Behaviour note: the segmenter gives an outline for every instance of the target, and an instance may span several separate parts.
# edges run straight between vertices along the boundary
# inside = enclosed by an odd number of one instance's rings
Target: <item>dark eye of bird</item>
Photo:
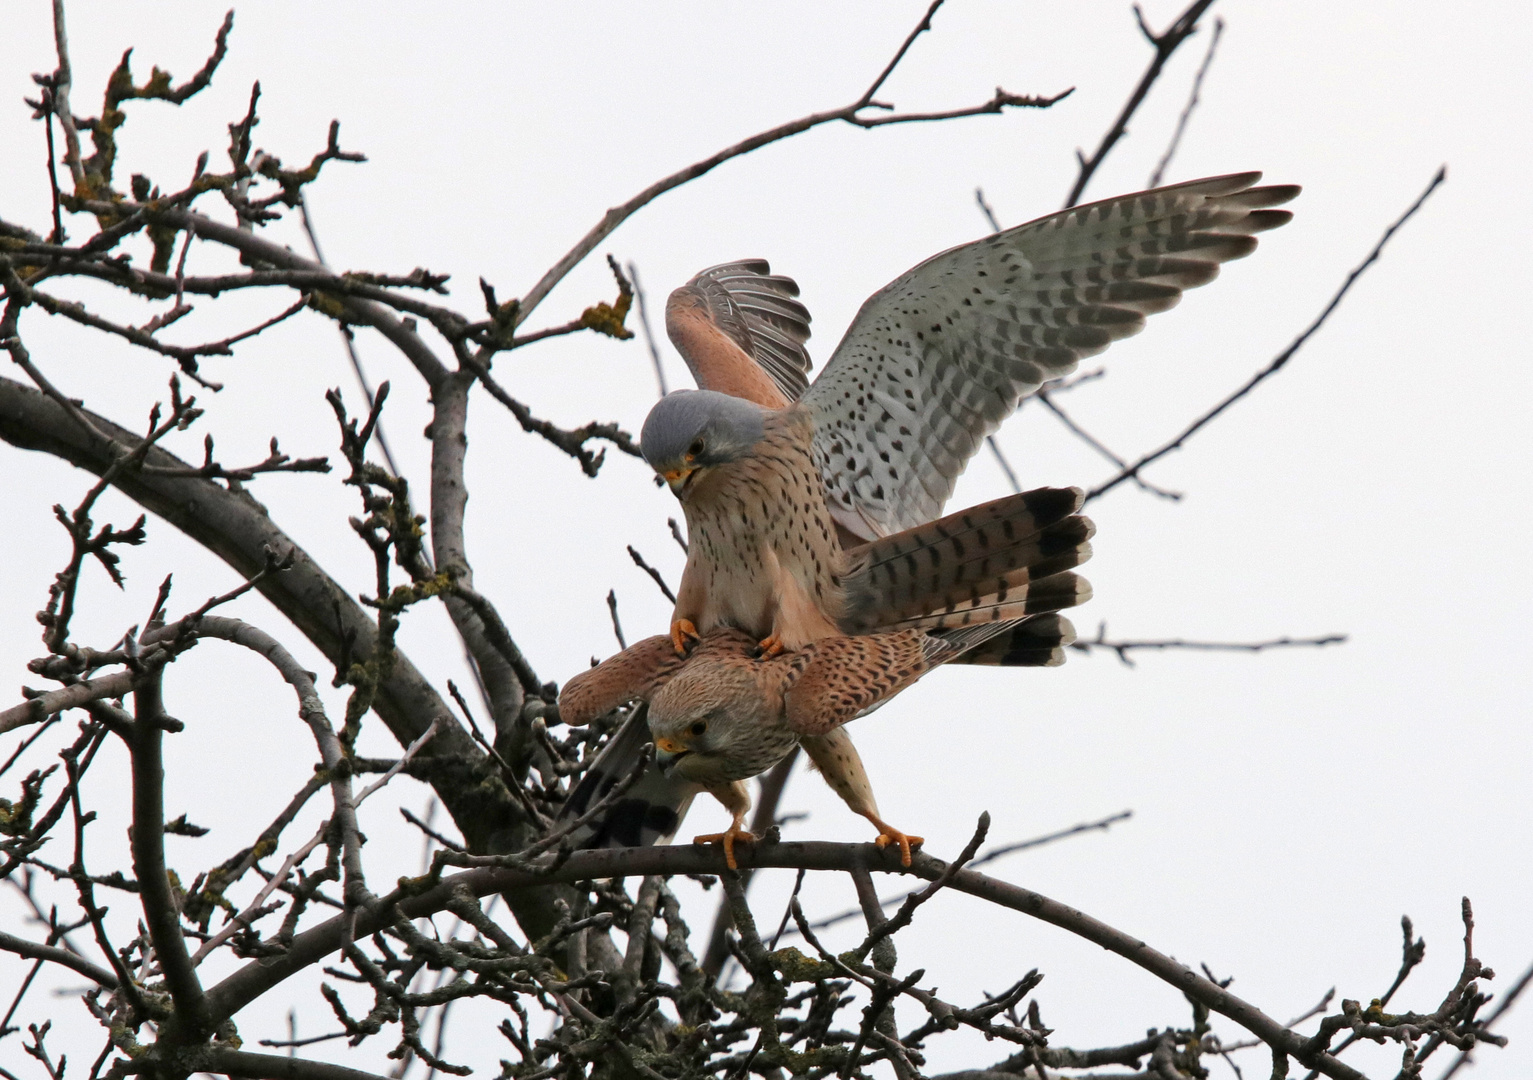
[[[688,450],[688,455],[695,456],[701,454],[704,449],[704,441],[700,438],[693,441]]]
[[[693,736],[701,736],[706,730],[707,724],[702,721],[698,721],[691,726],[690,731]]]

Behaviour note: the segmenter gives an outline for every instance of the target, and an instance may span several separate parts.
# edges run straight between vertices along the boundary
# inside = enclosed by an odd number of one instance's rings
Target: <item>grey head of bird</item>
[[[751,401],[708,390],[678,390],[663,397],[651,410],[641,430],[640,446],[643,457],[681,499],[710,469],[742,459],[763,436],[766,411]]]
[[[661,770],[709,786],[757,776],[779,762],[797,744],[797,737],[782,719],[780,702],[770,702],[752,672],[743,665],[695,662],[688,665],[661,688],[650,701],[648,719],[656,750],[656,762]]]

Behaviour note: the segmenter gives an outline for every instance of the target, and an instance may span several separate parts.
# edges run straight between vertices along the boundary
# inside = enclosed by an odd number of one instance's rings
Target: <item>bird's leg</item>
[[[894,844],[899,846],[902,866],[911,866],[911,849],[923,843],[923,838],[906,834],[883,821],[879,816],[871,785],[859,755],[844,728],[835,728],[823,734],[801,737],[800,742],[813,764],[850,809],[872,822],[879,831],[876,843],[881,848]]]
[[[679,655],[686,656],[692,646],[700,637],[695,625],[691,620],[683,618],[673,620],[670,630],[670,635],[674,648]]]
[[[712,843],[722,844],[727,866],[732,870],[737,870],[738,866],[734,854],[735,842],[755,843],[757,836],[741,827],[751,804],[749,792],[743,781],[735,781],[731,783],[707,787],[708,791],[731,813],[732,821],[728,829],[721,833],[695,836],[694,842],[699,844]]]
[[[780,637],[774,633],[758,642],[758,650],[760,659],[771,659],[781,654],[785,647]]]

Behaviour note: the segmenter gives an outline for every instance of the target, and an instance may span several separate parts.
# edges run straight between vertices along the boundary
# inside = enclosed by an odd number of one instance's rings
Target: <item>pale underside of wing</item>
[[[1272,208],[1298,195],[1296,186],[1255,187],[1260,172],[1199,180],[1074,208],[938,254],[895,280],[866,301],[835,353],[802,399],[815,411],[815,458],[824,478],[833,516],[845,529],[870,540],[937,518],[964,467],[986,437],[1027,397],[1048,381],[1071,373],[1079,361],[1142,329],[1148,315],[1175,306],[1183,291],[1214,279],[1221,263],[1248,255],[1256,246],[1254,234],[1283,225],[1292,214]]]
[[[798,399],[809,385],[807,376],[812,364],[805,344],[810,336],[810,312],[796,299],[800,291],[793,278],[771,274],[767,260],[753,259],[718,265],[699,272],[679,293],[690,291],[700,299],[710,321],[751,360],[761,367],[789,402]],[[686,353],[683,341],[676,341],[677,347]]]

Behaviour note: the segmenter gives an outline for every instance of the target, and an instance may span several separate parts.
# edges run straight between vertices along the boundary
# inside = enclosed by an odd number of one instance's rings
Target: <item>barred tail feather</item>
[[[990,594],[972,603],[967,602],[947,608],[892,622],[880,628],[887,630],[914,628],[936,629],[965,627],[980,624],[1022,619],[1035,615],[1054,612],[1084,603],[1091,598],[1092,592],[1088,582],[1072,572],[1067,571],[1028,584],[1025,589],[1008,591],[1005,596]]]
[[[1019,621],[1008,630],[966,651],[947,663],[1010,667],[1041,666],[1057,666],[1065,662],[1065,650],[1077,637],[1071,621],[1056,613],[1047,613]]]
[[[977,606],[988,598],[1020,600],[1027,585],[1083,563],[1090,554],[1089,539],[1095,530],[1089,519],[1076,515],[1084,494],[1077,488],[1055,489],[1043,488],[993,501],[867,544],[850,553],[843,579],[847,602],[838,624],[846,633],[864,633],[941,610]]]

